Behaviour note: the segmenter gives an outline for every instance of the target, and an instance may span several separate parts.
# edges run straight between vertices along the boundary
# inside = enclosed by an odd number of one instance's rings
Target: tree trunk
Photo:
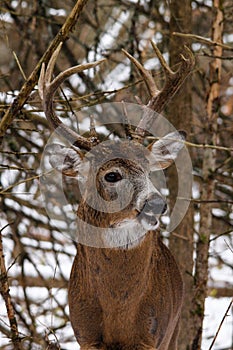
[[[179,226],[175,230],[177,234],[170,237],[170,248],[173,253],[180,268],[185,286],[185,297],[182,311],[180,327],[180,334],[178,344],[178,350],[190,350],[194,333],[194,329],[192,313],[193,287],[193,279],[192,275],[193,267],[193,208],[191,204],[189,210]],[[170,4],[171,19],[170,20],[170,41],[169,48],[170,66],[175,70],[177,69],[176,65],[180,54],[184,49],[184,45],[188,46],[185,39],[173,36],[172,33],[177,32],[188,33],[192,31],[192,15],[191,0],[186,0],[183,2],[172,0]],[[168,114],[171,122],[177,129],[181,129],[187,132],[189,138],[191,133],[192,121],[192,99],[191,90],[192,84],[190,76],[184,83],[182,87],[173,99],[169,106]],[[176,196],[177,180],[175,180],[177,177],[175,166],[169,169],[169,186],[171,198],[171,207],[173,207]]]
[[[200,227],[196,255],[195,278],[194,312],[194,321],[196,325],[196,333],[193,342],[192,350],[197,350],[201,348],[202,332],[202,326],[204,315],[204,305],[207,292],[208,268],[209,243],[212,230],[212,205],[202,203],[200,210]],[[207,112],[205,128],[206,134],[204,143],[216,145],[218,133],[218,125],[217,123],[219,107],[219,96],[221,73],[221,59],[215,58],[210,62],[209,69],[209,89],[207,99],[206,112]],[[202,187],[201,200],[207,201],[214,197],[215,183],[214,174],[216,166],[216,150],[210,149],[205,149],[203,154],[202,175]],[[221,9],[221,0],[213,0],[213,7],[212,40],[216,42],[222,42],[223,22],[223,13]],[[222,48],[219,46],[215,46],[213,50],[213,56],[218,57],[222,57]]]

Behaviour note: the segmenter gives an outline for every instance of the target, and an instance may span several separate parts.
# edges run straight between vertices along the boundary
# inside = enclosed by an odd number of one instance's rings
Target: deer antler
[[[192,70],[195,64],[195,59],[193,54],[189,48],[185,46],[187,58],[181,55],[181,61],[179,69],[177,71],[173,72],[168,65],[165,60],[155,43],[151,42],[153,48],[159,60],[164,72],[165,76],[165,83],[161,91],[157,89],[154,79],[149,71],[144,68],[137,60],[124,50],[122,50],[124,53],[137,68],[139,72],[144,80],[150,94],[150,99],[147,105],[152,111],[159,113],[163,110],[165,106],[170,100],[178,90]],[[145,130],[150,129],[153,123],[155,114],[151,113],[147,110],[144,114],[137,127],[135,131],[135,138],[142,140],[145,134]]]
[[[42,101],[44,111],[47,119],[50,124],[55,130],[58,134],[64,137],[73,145],[77,146],[86,150],[89,150],[100,141],[95,137],[87,138],[83,137],[75,132],[63,123],[55,114],[53,108],[53,97],[56,91],[63,81],[70,76],[75,73],[77,73],[87,69],[95,67],[102,63],[106,59],[104,59],[91,63],[84,64],[72,67],[64,71],[51,81],[56,60],[61,48],[62,44],[61,42],[60,44],[51,57],[46,69],[44,62],[42,65],[41,71],[38,83],[39,93],[40,97]]]

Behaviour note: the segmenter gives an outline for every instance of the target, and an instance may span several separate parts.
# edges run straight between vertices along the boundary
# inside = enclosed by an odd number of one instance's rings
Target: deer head
[[[159,216],[166,211],[166,204],[165,200],[149,179],[149,172],[164,169],[171,165],[182,148],[185,137],[185,131],[172,132],[159,140],[151,143],[147,148],[142,145],[147,128],[151,126],[156,115],[154,112],[160,112],[171,97],[177,90],[189,72],[194,63],[192,54],[187,48],[188,59],[183,57],[180,69],[175,73],[170,70],[154,43],[152,44],[166,74],[166,81],[163,90],[159,91],[156,87],[153,79],[148,71],[137,61],[125,51],[124,52],[136,66],[146,82],[151,97],[145,109],[140,123],[134,130],[128,125],[127,132],[127,139],[100,143],[92,122],[92,132],[89,138],[81,136],[62,123],[53,111],[53,96],[60,85],[66,78],[75,73],[100,65],[104,60],[73,67],[61,73],[52,81],[53,68],[62,45],[57,48],[53,55],[46,70],[43,64],[39,81],[39,91],[47,119],[56,132],[66,138],[72,147],[68,148],[55,144],[47,148],[52,166],[67,176],[76,177],[85,181],[85,188],[83,192],[83,199],[79,207],[78,216],[88,224],[96,226],[95,219],[98,211],[98,227],[120,229],[121,234],[125,239],[119,239],[119,234],[115,234],[118,242],[128,244],[132,238],[129,234],[130,226],[137,234],[134,240],[142,236],[145,231],[157,229],[159,220]],[[121,231],[124,226],[125,230]]]

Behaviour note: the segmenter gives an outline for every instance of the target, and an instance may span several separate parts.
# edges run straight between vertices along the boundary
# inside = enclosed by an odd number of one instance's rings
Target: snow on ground
[[[205,305],[206,308],[205,312],[205,316],[203,328],[203,335],[202,350],[208,350],[212,342],[213,338],[217,331],[219,326],[230,303],[231,298],[222,298],[218,299],[210,297],[207,297]],[[233,339],[233,314],[231,309],[227,315],[228,315],[225,319],[223,324],[219,332],[213,347],[212,350],[232,349]]]
[[[203,335],[202,350],[209,350],[211,343],[230,302],[231,298],[221,298],[219,299],[211,297],[206,298],[206,304],[205,317],[203,329]],[[233,315],[230,310],[220,330],[212,350],[230,350],[233,343]],[[56,332],[56,338],[59,340],[61,347],[67,350],[78,350],[79,348],[78,344],[76,343],[70,323],[68,322],[64,328]],[[40,326],[42,333],[47,330],[48,331],[50,327],[55,325],[57,321],[56,321],[51,312],[51,315],[42,316],[37,319],[37,321]],[[0,323],[4,324],[4,318],[6,321],[6,316],[5,307],[1,299],[0,302],[0,308],[1,312],[0,319]],[[66,291],[60,292],[59,293],[59,300],[62,304],[66,302]],[[34,298],[38,295],[42,296],[42,288],[33,288],[33,294]],[[6,344],[9,344],[9,340],[3,337],[0,340],[0,347]],[[64,335],[67,340],[68,335],[72,341],[63,343]],[[49,337],[51,341],[56,341],[55,336],[52,335]],[[58,297],[56,290],[52,293]],[[51,299],[51,306],[53,305],[53,301]],[[68,313],[68,306],[66,310]]]
[[[62,322],[62,315],[56,310],[56,316],[51,311],[56,307],[56,299],[62,306],[63,304],[68,315],[67,292],[65,289],[57,290],[52,287],[50,297],[47,298],[47,288],[33,288],[28,293],[31,300],[41,301],[37,310],[33,308],[33,313],[39,315],[36,320],[42,335],[54,327],[58,327]],[[232,260],[231,244],[230,239],[223,236],[212,242],[210,249],[210,274],[209,285],[217,286],[221,287],[227,282],[232,285],[233,281],[232,269],[230,267]],[[230,302],[232,298],[220,298],[208,297],[206,300],[205,317],[203,329],[203,335],[202,350],[209,350],[211,343]],[[211,350],[228,350],[232,349],[233,339],[233,314],[231,309],[224,321],[214,345]],[[67,350],[78,350],[79,347],[75,340],[71,326],[68,321],[64,328],[58,329],[55,335],[49,335],[51,341],[59,340],[61,347]],[[40,250],[38,247],[33,255],[33,260],[36,264],[38,269],[44,277],[53,277],[56,269],[56,262],[53,256],[48,255],[46,261],[40,260]],[[57,248],[60,252],[58,256],[60,263],[61,271],[64,275],[68,274],[71,268],[72,258],[62,253],[65,251],[74,254],[74,247],[68,244]],[[1,297],[0,299],[0,325],[5,327],[8,322],[5,306]],[[6,264],[10,265],[9,253],[12,248],[12,243],[10,239],[5,238],[4,241],[6,249]],[[11,292],[13,299],[19,297],[23,298],[22,289],[12,285]],[[22,272],[17,264],[10,269],[9,274],[13,276]],[[228,265],[219,266],[216,256],[217,252]],[[35,272],[31,265],[27,264],[27,275],[34,276]],[[0,349],[4,344],[9,344],[9,340],[4,337],[0,338]],[[43,316],[43,307],[52,310]],[[45,241],[49,248],[51,243]],[[61,233],[58,239],[63,237]],[[47,261],[51,263],[47,267]],[[61,272],[56,271],[56,274]]]

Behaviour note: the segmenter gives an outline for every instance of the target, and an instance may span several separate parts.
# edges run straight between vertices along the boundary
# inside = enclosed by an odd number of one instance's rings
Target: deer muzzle
[[[165,201],[162,197],[157,194],[153,194],[148,198],[147,198],[138,216],[138,218],[143,227],[148,230],[156,230],[159,224],[159,217],[166,212],[167,208],[167,205]]]

